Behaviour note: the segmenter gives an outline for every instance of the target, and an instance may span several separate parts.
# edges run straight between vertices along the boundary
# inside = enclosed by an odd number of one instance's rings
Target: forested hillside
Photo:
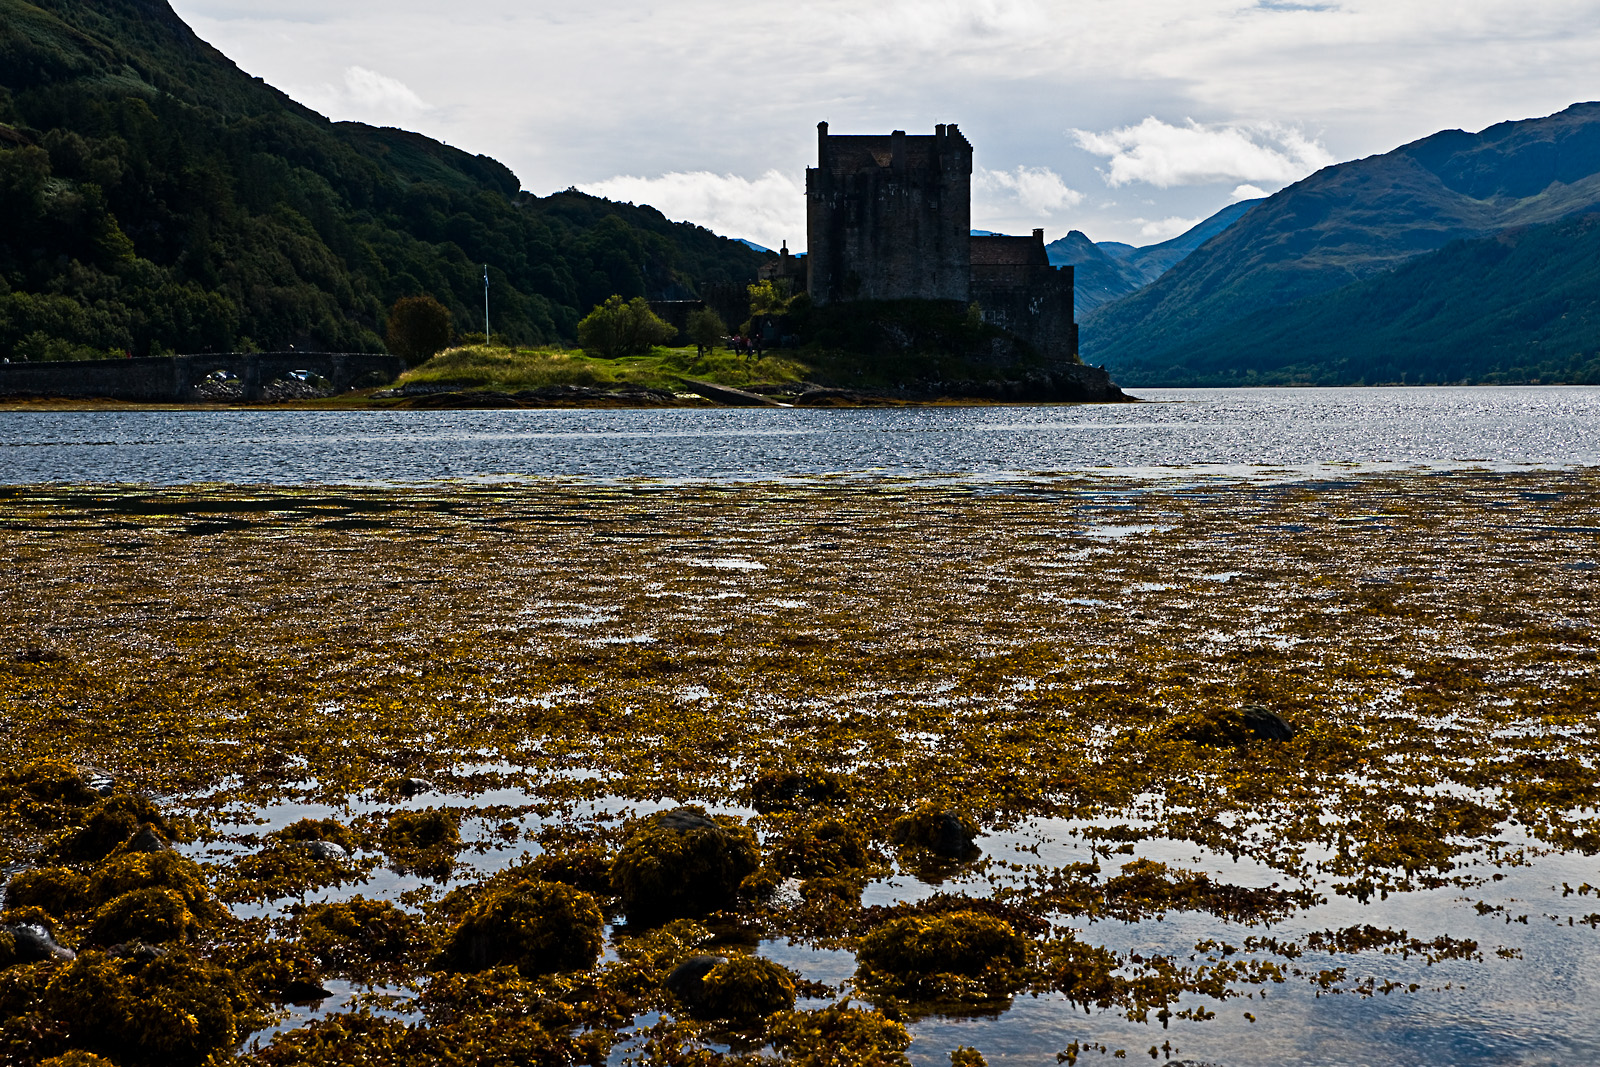
[[[163,0],[0,0],[0,294],[0,353],[51,359],[100,352],[215,351],[289,346],[350,350],[381,350],[385,310],[398,297],[429,292],[450,307],[461,330],[482,329],[482,264],[489,264],[494,332],[518,344],[573,339],[578,318],[607,295],[687,296],[705,286],[752,281],[762,255],[693,225],[669,222],[652,208],[612,203],[572,191],[542,198],[520,192],[517,177],[492,158],[470,155],[414,133],[327,120],[250,76],[193,34]]]

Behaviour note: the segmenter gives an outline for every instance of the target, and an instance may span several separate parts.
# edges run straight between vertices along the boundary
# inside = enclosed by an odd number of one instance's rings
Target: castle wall
[[[1047,362],[1055,363],[1076,363],[1078,359],[1078,330],[1075,320],[1073,267],[1056,268],[1049,264],[1042,230],[1036,229],[1031,237],[971,237],[971,297],[979,306],[984,320],[1029,342]]]
[[[807,169],[807,288],[816,304],[847,300],[937,299],[967,302],[970,291],[969,237],[972,147],[954,126],[938,126],[934,136],[909,136],[900,130],[888,136],[830,136],[825,123],[819,124],[819,166]]]

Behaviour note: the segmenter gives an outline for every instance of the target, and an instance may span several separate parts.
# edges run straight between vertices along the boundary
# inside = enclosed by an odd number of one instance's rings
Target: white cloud
[[[335,86],[327,83],[298,89],[288,88],[290,95],[332,118],[378,121],[415,117],[430,110],[431,106],[400,80],[360,66],[350,66],[344,70],[341,86]]]
[[[1152,243],[1159,243],[1180,235],[1201,222],[1201,218],[1186,218],[1174,216],[1152,221],[1139,219],[1133,220],[1141,224],[1140,236],[1150,239]]]
[[[582,191],[610,199],[654,206],[670,219],[696,222],[722,235],[743,238],[777,250],[785,240],[795,252],[805,249],[805,189],[793,177],[771,169],[754,180],[731,174],[718,174],[707,171],[669,173],[655,177],[619,176],[578,186]]]
[[[1230,197],[1235,201],[1260,198],[1269,195],[1267,191],[1255,185],[1246,183],[1236,187]]]
[[[995,171],[978,168],[974,176],[974,191],[976,196],[987,199],[1013,199],[1029,215],[1051,215],[1082,204],[1083,194],[1068,187],[1059,175],[1047,167],[1031,167],[1019,165],[1012,171]]]
[[[1080,148],[1111,160],[1103,175],[1108,184],[1116,187],[1138,181],[1162,188],[1235,180],[1262,181],[1282,186],[1336,161],[1324,147],[1295,128],[1271,122],[1203,125],[1191,120],[1183,126],[1170,125],[1152,116],[1135,125],[1098,133],[1085,130],[1071,131]]]

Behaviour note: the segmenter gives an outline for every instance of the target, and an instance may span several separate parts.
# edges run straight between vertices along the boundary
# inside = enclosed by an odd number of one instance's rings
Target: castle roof
[[[970,254],[972,266],[1049,266],[1048,255],[1044,249],[1042,237],[1037,235],[1030,237],[1000,236],[974,236],[970,238]]]
[[[903,142],[906,168],[915,170],[935,168],[942,153],[960,151],[971,152],[972,146],[953,124],[944,135],[908,135],[903,133],[886,135],[826,135],[826,158],[819,163],[835,175],[844,176],[892,167],[894,146],[897,140]]]

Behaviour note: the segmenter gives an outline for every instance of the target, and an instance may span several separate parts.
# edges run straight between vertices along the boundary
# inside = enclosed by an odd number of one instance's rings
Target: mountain
[[[1109,365],[1121,382],[1153,384],[1200,373],[1190,362],[1192,354],[1250,347],[1254,334],[1279,321],[1276,310],[1368,279],[1457,242],[1478,240],[1518,227],[1544,227],[1600,206],[1600,103],[1583,103],[1546,118],[1503,123],[1476,134],[1448,130],[1379,156],[1329,167],[1261,202],[1146,288],[1091,312],[1082,319],[1084,359]],[[1395,352],[1397,373],[1406,373],[1407,355]],[[1537,308],[1537,293],[1516,294]],[[1291,365],[1300,358],[1293,350],[1284,357]]]
[[[1147,283],[1141,272],[1109,254],[1081,231],[1073,230],[1067,235],[1047,245],[1046,250],[1050,263],[1055,266],[1073,265],[1075,306],[1079,316],[1134,291]]]
[[[1543,383],[1600,384],[1600,213],[1587,213],[1562,222],[1506,230],[1491,237],[1458,241],[1365,280],[1279,308],[1262,309],[1240,320],[1231,331],[1202,338],[1168,366],[1145,362],[1140,372],[1147,381],[1173,385]]]
[[[1080,316],[1149,284],[1205,242],[1231,225],[1260,200],[1246,200],[1230,205],[1177,237],[1155,245],[1138,247],[1118,242],[1093,242],[1081,231],[1076,230],[1046,246],[1050,264],[1057,266],[1074,265],[1076,310]]]
[[[520,344],[574,339],[577,319],[609,295],[680,295],[753,282],[762,254],[696,226],[670,222],[652,208],[613,203],[574,191],[536,198],[502,164],[406,131],[328,120],[241,71],[192,32],[163,0],[0,0],[0,353],[55,358],[119,352],[199,351],[288,346],[380,350],[386,309],[399,296],[429,292],[452,309],[459,329],[482,328],[483,264],[488,264],[495,334]]]

